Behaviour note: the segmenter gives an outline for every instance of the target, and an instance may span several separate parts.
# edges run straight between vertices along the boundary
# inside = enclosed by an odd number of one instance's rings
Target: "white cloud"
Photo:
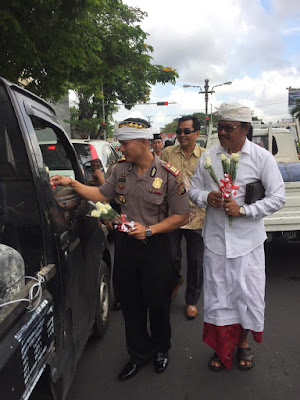
[[[291,35],[296,33],[300,33],[300,26],[296,27],[292,27],[284,29],[281,32],[285,35]]]
[[[140,116],[151,116],[154,125],[157,129],[180,115],[205,110],[204,95],[198,94],[197,89],[182,89],[183,84],[204,86],[204,79],[209,79],[210,88],[214,85],[231,80],[233,85],[217,87],[215,95],[209,96],[208,107],[218,105],[223,101],[240,101],[253,108],[255,114],[267,120],[275,120],[288,116],[287,103],[288,95],[287,86],[300,87],[300,56],[298,43],[300,27],[300,13],[299,0],[274,0],[269,1],[269,9],[264,8],[261,1],[235,0],[211,0],[207,2],[196,0],[187,0],[183,3],[166,0],[123,0],[131,6],[137,6],[149,14],[142,24],[142,29],[150,34],[147,42],[154,47],[153,59],[155,63],[176,68],[180,76],[175,86],[167,85],[169,90],[166,97],[166,87],[158,84],[152,91],[151,99],[176,101],[176,105],[162,108],[154,106],[137,106],[129,114],[136,113]],[[128,111],[120,110],[118,116],[128,116]]]

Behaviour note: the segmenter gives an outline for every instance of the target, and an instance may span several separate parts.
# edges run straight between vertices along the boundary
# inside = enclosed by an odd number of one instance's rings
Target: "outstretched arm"
[[[99,201],[103,202],[104,201],[109,201],[109,199],[101,194],[98,188],[97,187],[87,186],[69,177],[62,176],[58,175],[56,175],[50,178],[50,184],[54,186],[71,186],[79,195],[85,199],[90,200],[95,202]]]

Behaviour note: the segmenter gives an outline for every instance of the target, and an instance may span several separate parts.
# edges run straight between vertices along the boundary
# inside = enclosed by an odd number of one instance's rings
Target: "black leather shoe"
[[[139,369],[138,365],[129,361],[123,368],[119,374],[119,379],[122,381],[129,379],[136,375]]]
[[[164,372],[168,365],[168,353],[166,353],[158,352],[155,357],[154,361],[155,371],[159,373],[162,372]]]

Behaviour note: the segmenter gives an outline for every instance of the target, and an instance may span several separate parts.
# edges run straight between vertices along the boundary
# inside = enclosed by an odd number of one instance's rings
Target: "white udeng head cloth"
[[[141,139],[145,139],[152,140],[153,136],[152,130],[153,129],[145,127],[143,124],[135,122],[125,121],[120,123],[116,122],[115,124],[114,135],[117,139],[121,141],[124,140]]]
[[[232,103],[230,104],[226,103],[222,103],[218,109],[218,116],[219,120],[235,121],[251,123],[252,121],[252,113],[250,108],[238,103]]]

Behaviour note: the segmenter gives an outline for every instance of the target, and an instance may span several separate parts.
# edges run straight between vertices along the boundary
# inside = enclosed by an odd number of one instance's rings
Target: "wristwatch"
[[[152,235],[152,231],[150,227],[148,226],[147,226],[145,231],[146,237],[151,237]]]
[[[242,205],[239,209],[239,214],[241,217],[246,216],[246,211],[244,207]]]

